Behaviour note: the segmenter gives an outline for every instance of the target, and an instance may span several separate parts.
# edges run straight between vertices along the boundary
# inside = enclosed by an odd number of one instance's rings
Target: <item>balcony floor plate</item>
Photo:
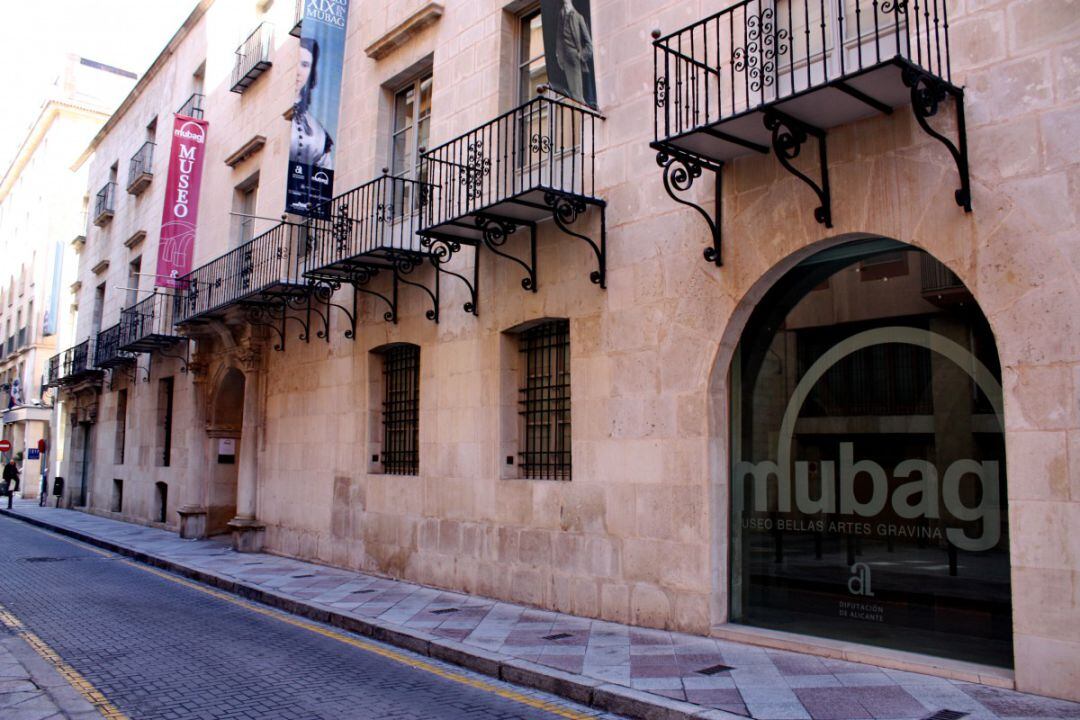
[[[170,346],[185,339],[179,336],[169,335],[152,334],[139,339],[131,343],[121,346],[121,351],[136,353],[149,353],[162,348]]]
[[[465,243],[474,244],[482,240],[483,232],[477,225],[477,221],[485,217],[512,222],[523,225],[536,224],[553,218],[553,208],[545,203],[545,195],[550,193],[560,197],[571,197],[582,201],[590,205],[604,205],[604,200],[575,195],[544,187],[535,187],[494,204],[475,208],[470,208],[461,215],[435,225],[425,227],[419,231],[421,235],[451,237]]]
[[[828,129],[878,114],[878,110],[837,87],[835,81],[831,84],[822,84],[775,101],[771,101],[706,126],[699,127],[668,137],[662,144],[720,163],[760,152],[752,147],[767,148],[771,147],[771,132],[762,124],[765,111],[775,109],[812,127]],[[902,72],[910,64],[900,59],[895,59],[843,77],[840,82],[885,106],[896,109],[911,103],[910,89],[903,83]]]
[[[136,361],[136,358],[127,356],[117,356],[112,358],[95,363],[96,368],[102,368],[109,369],[133,363]]]
[[[248,292],[234,296],[228,300],[206,309],[176,320],[176,325],[192,324],[203,320],[220,318],[225,316],[231,308],[247,305],[254,305],[263,304],[286,295],[300,297],[306,294],[310,288],[307,284],[275,283],[270,285],[254,288]]]

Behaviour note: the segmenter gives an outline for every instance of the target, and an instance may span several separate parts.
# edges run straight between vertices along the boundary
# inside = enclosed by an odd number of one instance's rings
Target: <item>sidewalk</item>
[[[100,720],[102,716],[95,706],[82,697],[60,674],[57,670],[36,654],[25,640],[0,625],[0,716],[6,720]]]
[[[1029,718],[1080,718],[1080,705],[986,686],[684,634],[638,628],[524,607],[265,554],[237,554],[220,541],[186,541],[172,533],[68,510],[39,507],[30,501],[3,512],[261,602],[515,683],[549,692],[610,712],[645,718],[740,719],[747,716],[764,720],[918,720],[946,710],[972,720],[1018,720]]]

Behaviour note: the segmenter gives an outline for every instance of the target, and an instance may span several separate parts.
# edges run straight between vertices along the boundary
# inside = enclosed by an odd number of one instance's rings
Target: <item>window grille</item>
[[[523,477],[536,479],[571,480],[571,441],[569,335],[569,322],[565,320],[544,323],[522,333],[520,337],[521,351],[524,357],[523,385],[520,389],[521,440],[520,465]]]
[[[382,462],[384,471],[389,474],[408,475],[418,475],[419,362],[420,348],[412,344],[392,348],[383,353],[384,375],[383,434]]]

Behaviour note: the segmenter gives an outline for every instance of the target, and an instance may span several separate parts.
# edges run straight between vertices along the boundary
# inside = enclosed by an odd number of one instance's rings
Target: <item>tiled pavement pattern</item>
[[[81,698],[59,674],[36,655],[33,649],[22,640],[0,625],[0,718],[11,720],[100,720],[101,715],[90,703]]]
[[[920,719],[945,709],[967,714],[968,720],[1019,720],[1029,718],[1080,718],[1080,705],[969,683],[677,633],[643,629],[538,610],[265,554],[239,555],[218,541],[184,541],[171,533],[76,512],[25,505],[15,508],[19,513],[220,576],[276,591],[298,601],[350,615],[423,631],[502,655],[524,659],[572,673],[763,720],[891,720]],[[699,671],[718,665],[731,667],[707,676]]]
[[[9,518],[0,518],[0,603],[131,720],[348,720],[392,718],[398,720],[554,720],[554,713],[393,660],[255,612],[246,607],[148,573],[116,555],[99,554]],[[527,691],[424,657],[422,661],[446,671],[570,711],[576,717],[616,719],[539,692]],[[38,720],[69,717],[73,720],[88,720],[89,714],[37,714],[3,706],[5,696],[18,701],[18,687],[0,685],[0,717],[4,720]],[[386,647],[397,654],[422,659]],[[0,672],[6,667],[0,653]]]

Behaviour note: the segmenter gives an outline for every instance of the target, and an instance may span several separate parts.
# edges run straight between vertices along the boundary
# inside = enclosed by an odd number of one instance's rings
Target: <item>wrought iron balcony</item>
[[[156,292],[132,306],[122,310],[119,326],[119,348],[124,351],[138,353],[148,353],[171,345],[184,339],[175,332],[174,323],[177,308],[178,296],[170,293]]]
[[[946,147],[957,166],[961,183],[954,200],[968,212],[971,208],[962,88],[952,85],[947,0],[743,0],[714,15],[664,37],[654,31],[654,129],[658,163],[663,169],[665,186],[675,201],[693,206],[706,218],[714,240],[706,259],[720,265],[719,176],[723,163],[745,155],[775,153],[782,166],[814,190],[820,203],[814,218],[829,228],[833,224],[826,141],[827,129],[911,104],[919,126]],[[683,196],[705,169],[718,174],[715,216]],[[955,144],[928,124],[950,97],[956,105],[958,138]],[[815,170],[795,167],[800,155],[809,156],[819,167]],[[802,154],[805,145],[813,137],[818,152]]]
[[[305,0],[296,0],[295,7],[295,12],[294,16],[295,20],[292,28],[289,32],[289,34],[295,37],[300,37],[302,29],[302,24],[304,13]]]
[[[94,356],[94,366],[98,368],[109,369],[134,362],[135,358],[131,353],[125,352],[120,348],[121,332],[121,327],[119,323],[99,332],[96,341]]]
[[[149,185],[153,178],[152,167],[153,152],[156,144],[149,141],[142,145],[129,161],[129,176],[127,192],[133,195],[138,195]]]
[[[273,27],[270,23],[262,22],[256,28],[235,51],[236,56],[232,78],[231,91],[242,94],[261,74],[271,67],[270,56],[270,51],[272,47]]]
[[[384,316],[387,321],[396,321],[399,283],[418,286],[428,294],[433,302],[431,318],[436,320],[438,312],[438,281],[429,289],[412,272],[426,260],[434,260],[434,255],[423,245],[418,232],[420,225],[419,207],[430,195],[430,187],[418,181],[388,175],[385,169],[382,176],[347,192],[320,207],[308,221],[309,237],[306,247],[304,276],[317,283],[328,283],[333,291],[343,284],[350,284],[359,292],[375,296],[386,302],[389,307]],[[369,285],[374,278],[384,272],[392,278],[385,292],[376,291]],[[355,314],[350,314],[349,320],[355,326]]]
[[[59,384],[60,372],[62,353],[50,357],[47,364],[46,379],[46,386],[54,386]]]
[[[111,220],[115,211],[115,205],[116,183],[110,181],[97,193],[94,205],[94,224],[99,227],[103,226]]]
[[[53,372],[52,360],[56,360],[57,364],[55,381],[49,383],[55,385],[69,385],[99,376],[101,371],[94,367],[93,360],[93,342],[89,339],[64,351],[50,360],[50,378]]]
[[[196,119],[203,119],[203,111],[205,96],[200,93],[195,93],[186,100],[177,111],[177,114]]]
[[[590,110],[541,95],[485,124],[422,155],[421,178],[432,186],[431,194],[420,207],[422,244],[440,254],[452,255],[463,244],[485,249],[519,264],[527,273],[521,284],[527,290],[536,291],[536,224],[551,219],[563,233],[585,241],[594,253],[597,267],[590,275],[592,282],[606,287],[606,202],[597,197],[595,179],[595,133],[599,115]],[[572,227],[592,206],[600,210],[599,241]],[[505,245],[519,229],[526,229],[530,242],[524,256],[509,253]],[[475,301],[469,310],[476,313]]]
[[[304,226],[282,222],[270,230],[178,279],[177,302],[174,319],[175,324],[191,324],[207,318],[222,317],[233,307],[248,313],[248,319],[253,322],[268,312],[283,316],[292,305],[306,299],[308,290],[307,282],[302,273],[302,256],[298,249],[306,233]]]

